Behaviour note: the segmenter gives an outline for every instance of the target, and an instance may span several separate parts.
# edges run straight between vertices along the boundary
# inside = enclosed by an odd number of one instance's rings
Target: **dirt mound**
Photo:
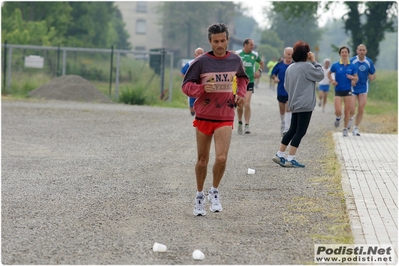
[[[114,103],[107,96],[102,93],[87,80],[77,75],[66,75],[64,76],[58,77],[30,92],[29,95],[32,97],[39,98],[60,100],[71,101],[88,102],[109,103]]]

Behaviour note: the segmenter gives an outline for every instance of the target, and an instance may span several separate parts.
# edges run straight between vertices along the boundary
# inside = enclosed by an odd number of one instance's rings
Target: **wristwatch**
[[[259,68],[258,71],[260,71],[262,74],[262,69]]]

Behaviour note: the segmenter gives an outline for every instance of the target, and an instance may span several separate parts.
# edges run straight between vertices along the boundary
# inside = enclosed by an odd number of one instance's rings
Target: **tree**
[[[272,5],[272,10],[277,13],[282,14],[284,18],[285,19],[289,22],[293,22],[294,17],[295,18],[299,18],[303,17],[304,21],[309,20],[313,20],[318,18],[317,12],[320,3],[316,2],[301,2],[297,1],[293,2],[287,2],[275,1]]]
[[[2,13],[2,38],[10,43],[23,44],[48,45],[57,45],[62,44],[66,46],[100,47],[103,48],[113,45],[121,49],[130,49],[127,32],[119,10],[115,7],[113,2],[8,2],[3,2]]]
[[[244,40],[248,38],[253,39],[255,43],[255,45],[257,45],[259,41],[259,34],[257,25],[258,25],[255,19],[251,17],[240,15],[234,19],[234,32],[232,32],[232,35],[242,40]],[[242,48],[243,42],[239,43],[240,48]]]
[[[262,61],[263,59],[266,65],[268,61],[269,61],[274,57],[278,59],[282,56],[283,50],[280,50],[275,47],[268,44],[262,44],[258,46],[256,50],[262,58]]]
[[[123,20],[121,13],[119,9],[115,9],[115,16],[112,17],[110,23],[109,28],[114,30],[116,34],[116,38],[112,40],[111,44],[114,44],[118,50],[119,49],[130,50],[132,47],[128,40],[129,38],[129,34],[126,29],[125,26],[126,25],[124,21]]]
[[[230,2],[201,2],[188,1],[184,2],[165,2],[161,4],[158,10],[158,13],[163,15],[159,24],[162,25],[162,30],[165,47],[176,47],[169,50],[174,51],[179,56],[185,55],[187,57],[191,57],[195,48],[199,46],[205,47],[209,46],[207,39],[207,27],[215,21],[228,24],[234,19],[238,11],[237,5]]]
[[[115,8],[112,2],[69,2],[72,8],[71,14],[73,18],[73,25],[68,29],[67,34],[69,36],[73,36],[75,46],[107,47],[107,37],[109,30],[109,22],[115,11]]]
[[[18,8],[21,12],[21,16],[22,20],[27,21],[46,21],[48,28],[54,27],[57,31],[59,37],[64,36],[68,28],[72,22],[72,18],[71,14],[72,9],[68,2],[37,2],[33,1],[23,2],[12,2],[8,1],[4,3],[2,9],[2,17],[7,17],[12,14]]]
[[[345,31],[351,34],[351,44],[353,52],[359,44],[364,43],[368,48],[368,55],[375,63],[379,53],[379,44],[384,38],[385,32],[390,32],[396,29],[397,31],[397,26],[394,22],[397,17],[397,2],[383,2],[377,1],[373,2],[369,1],[361,2],[348,2],[344,2],[350,11],[341,18],[345,21]],[[327,10],[333,2],[329,1],[324,7],[321,2],[273,2],[273,11],[283,15],[284,18],[288,20],[292,20],[296,18],[311,18],[311,20],[318,18],[317,13],[318,9],[322,8]],[[364,9],[364,13],[359,10]]]
[[[319,7],[319,2],[299,2],[295,1],[291,2],[285,2],[275,1],[272,5],[272,15],[273,21],[271,29],[275,31],[280,38],[280,39],[284,41],[284,47],[293,46],[296,41],[301,40],[306,41],[312,49],[317,45],[321,35],[321,31],[318,27],[318,18],[317,11]]]
[[[52,27],[48,28],[45,20],[39,21],[24,21],[22,18],[22,14],[19,8],[16,8],[11,16],[3,17],[2,26],[2,39],[7,40],[9,44],[23,44],[40,45],[44,45],[48,46],[55,45],[62,41],[62,37],[58,37],[58,32]]]
[[[347,14],[342,18],[345,20],[345,32],[351,34],[351,41],[352,51],[355,51],[359,44],[366,44],[368,52],[367,56],[371,58],[376,63],[380,50],[379,45],[384,39],[386,32],[392,32],[396,29],[397,31],[397,22],[395,27],[393,18],[397,17],[397,6],[396,2],[345,2],[345,4],[349,10]],[[365,6],[365,11],[361,13],[360,9]],[[364,16],[360,15],[364,12]]]
[[[272,30],[264,30],[262,33],[260,42],[263,44],[267,44],[271,46],[272,47],[276,48],[279,52],[277,55],[274,56],[278,57],[283,52],[284,46],[284,42],[281,40],[276,32]]]

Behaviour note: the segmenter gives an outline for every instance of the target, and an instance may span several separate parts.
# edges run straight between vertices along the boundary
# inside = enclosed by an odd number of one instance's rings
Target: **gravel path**
[[[268,89],[268,85],[261,83],[253,96],[251,135],[240,136],[234,131],[225,175],[220,187],[223,213],[208,213],[205,217],[193,217],[193,201],[196,189],[194,171],[196,148],[192,119],[188,109],[164,108],[110,104],[55,101],[2,101],[2,264],[264,264],[299,264],[313,262],[313,243],[324,243],[315,236],[328,236],[333,222],[329,215],[331,210],[342,205],[339,198],[332,196],[328,183],[320,181],[327,176],[320,162],[327,154],[325,139],[327,132],[333,130],[332,124],[334,117],[331,104],[323,114],[317,106],[309,129],[297,153],[298,160],[307,165],[305,169],[285,169],[275,164],[271,159],[277,150],[281,139],[279,134],[280,122],[275,91]],[[167,253],[154,253],[151,248],[155,241],[169,246]],[[203,250],[206,260],[194,261],[191,256],[194,249]],[[211,170],[214,158],[213,144],[206,188],[211,186]],[[255,175],[246,175],[248,167],[257,170]]]

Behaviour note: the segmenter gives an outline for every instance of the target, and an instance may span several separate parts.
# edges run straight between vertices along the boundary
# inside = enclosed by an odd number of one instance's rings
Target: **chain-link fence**
[[[108,91],[109,97],[119,98],[120,88],[121,83],[126,84],[137,82],[140,79],[147,79],[146,84],[153,86],[159,86],[160,90],[160,98],[171,101],[172,97],[173,75],[173,52],[169,52],[162,48],[149,51],[137,51],[110,49],[78,48],[76,47],[57,47],[9,44],[5,42],[2,46],[2,93],[5,94],[9,93],[14,82],[23,79],[28,79],[32,77],[42,77],[43,83],[58,76],[69,75],[78,75],[90,81],[103,86],[108,85],[109,89]],[[153,80],[160,80],[158,84],[152,84]],[[166,84],[168,84],[169,89],[165,89]],[[154,79],[154,76],[158,76],[160,78]],[[147,71],[146,75],[142,74]]]

